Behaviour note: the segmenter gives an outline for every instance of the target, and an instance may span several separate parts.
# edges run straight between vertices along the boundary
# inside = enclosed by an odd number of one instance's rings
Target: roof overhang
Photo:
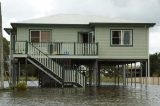
[[[11,35],[11,33],[13,30],[13,28],[4,28],[4,29],[8,35]]]
[[[90,25],[92,26],[99,25],[112,26],[134,26],[147,27],[153,27],[153,26],[157,24],[155,23],[99,23],[91,22]]]
[[[94,26],[98,25],[111,26],[128,26],[126,27],[130,26],[134,26],[137,27],[135,26],[140,27],[152,27],[157,23],[115,23],[117,22],[113,23],[101,23],[95,22],[91,22],[87,24],[67,24],[63,23],[65,24],[52,23],[48,24],[49,23],[45,24],[47,23],[11,23],[11,26],[16,29],[17,26]]]

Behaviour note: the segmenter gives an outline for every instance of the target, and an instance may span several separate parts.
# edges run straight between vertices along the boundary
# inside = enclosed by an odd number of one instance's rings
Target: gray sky
[[[78,14],[97,15],[101,15],[109,17],[117,18],[140,21],[153,22],[157,24],[155,27],[150,29],[150,53],[152,53],[160,51],[160,0],[0,0],[2,4],[3,26],[4,27],[10,27],[10,23],[13,22],[30,19],[32,18],[45,16],[57,14]],[[3,36],[5,36],[9,40],[9,36],[4,32],[3,31]]]

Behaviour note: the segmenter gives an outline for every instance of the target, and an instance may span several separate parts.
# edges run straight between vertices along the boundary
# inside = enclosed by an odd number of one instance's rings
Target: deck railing
[[[47,43],[43,42],[44,43],[40,42],[42,43],[30,43],[32,44],[37,48],[43,52],[43,53],[51,55],[81,55],[79,56],[84,55],[98,55],[98,43],[86,43],[70,42],[45,42]],[[22,41],[16,41],[14,45],[14,53],[17,54],[27,54],[28,52],[28,42]]]

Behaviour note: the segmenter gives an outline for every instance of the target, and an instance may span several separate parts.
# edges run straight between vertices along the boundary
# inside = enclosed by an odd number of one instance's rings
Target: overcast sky
[[[30,19],[33,18],[45,16],[57,14],[78,14],[97,15],[101,15],[109,17],[125,19],[132,20],[144,21],[148,22],[152,22],[157,23],[155,27],[150,29],[150,53],[160,52],[160,0],[0,0],[2,5],[3,27],[10,27],[10,23],[13,22]],[[2,35],[8,39],[9,39],[9,37],[4,31]]]

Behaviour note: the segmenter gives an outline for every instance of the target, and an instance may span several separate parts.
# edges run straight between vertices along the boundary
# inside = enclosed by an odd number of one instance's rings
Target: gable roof
[[[59,24],[72,25],[81,25],[98,24],[146,24],[152,26],[156,25],[155,24],[155,23],[137,22],[139,21],[122,20],[122,19],[111,18],[104,16],[87,15],[83,15],[69,14],[63,14],[61,15],[55,15],[44,17],[32,19],[18,22],[14,23],[11,23],[12,26],[15,26],[19,24],[48,24],[46,25],[51,24],[56,24],[61,25]]]

